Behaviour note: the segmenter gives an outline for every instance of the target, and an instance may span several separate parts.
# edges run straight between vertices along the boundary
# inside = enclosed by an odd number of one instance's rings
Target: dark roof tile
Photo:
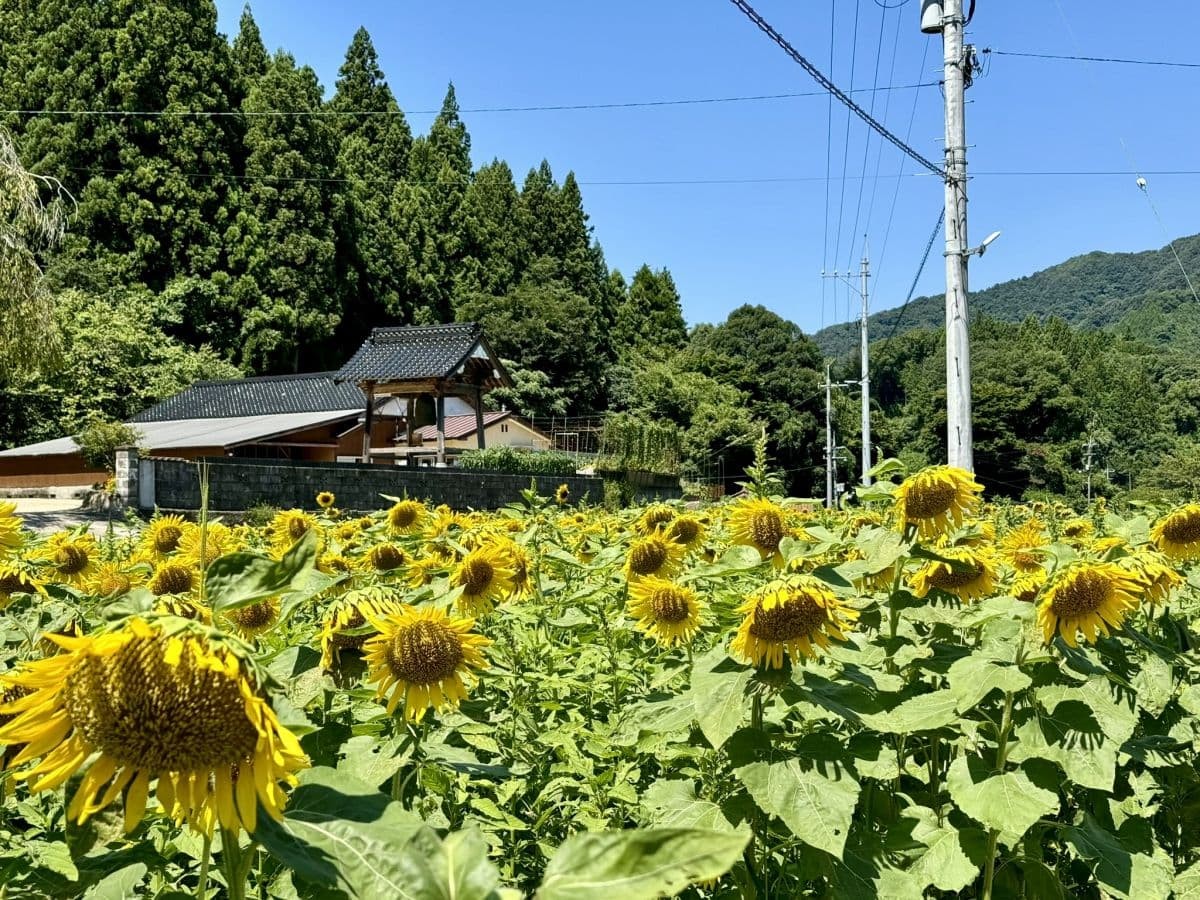
[[[355,354],[336,374],[338,382],[382,382],[444,378],[450,375],[482,338],[481,327],[473,322],[424,326],[375,328]]]
[[[133,417],[132,422],[144,422],[347,410],[365,407],[365,394],[353,383],[337,383],[331,372],[198,382],[184,391],[157,404]]]

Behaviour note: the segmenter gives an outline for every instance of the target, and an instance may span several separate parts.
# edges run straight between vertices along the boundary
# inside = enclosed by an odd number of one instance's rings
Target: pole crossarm
[[[756,26],[766,34],[823,87],[879,134],[927,170],[943,178],[947,177],[946,171],[925,157],[889,130],[840,89],[801,54],[752,7],[746,0],[731,0]]]

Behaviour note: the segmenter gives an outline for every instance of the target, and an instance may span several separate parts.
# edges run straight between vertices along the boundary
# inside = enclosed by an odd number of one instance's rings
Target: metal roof
[[[337,382],[389,382],[446,378],[453,374],[482,343],[482,328],[474,322],[436,325],[375,328],[354,355],[335,375]]]
[[[323,412],[365,407],[365,394],[353,383],[337,383],[332,372],[313,373],[200,382],[138,414],[132,421],[136,423],[186,420],[204,418],[227,418],[284,414]]]
[[[459,439],[474,434],[476,430],[476,417],[473,413],[469,415],[446,416],[444,422],[445,435],[446,439]],[[414,429],[414,434],[419,435],[424,440],[431,441],[437,438],[437,425],[429,425]],[[511,415],[508,411],[484,412],[484,425],[485,429],[492,424]]]
[[[206,447],[229,448],[355,417],[360,410],[352,409],[230,417],[208,417],[167,421],[131,422],[141,435],[137,442],[139,447],[154,452]],[[75,453],[79,448],[72,437],[65,437],[0,452],[0,458],[60,455]]]

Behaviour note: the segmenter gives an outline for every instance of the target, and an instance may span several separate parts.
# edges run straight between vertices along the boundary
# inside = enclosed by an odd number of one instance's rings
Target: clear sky
[[[360,24],[370,31],[389,82],[416,133],[426,131],[450,81],[454,81],[477,165],[498,156],[508,161],[518,178],[545,157],[559,178],[574,169],[597,236],[611,265],[629,274],[643,262],[672,270],[689,323],[720,320],[741,302],[761,303],[811,331],[845,318],[856,297],[819,273],[858,267],[865,233],[873,261],[872,310],[902,303],[942,204],[942,183],[921,174],[895,150],[854,119],[835,101],[830,122],[827,95],[633,108],[514,112],[470,112],[482,108],[724,98],[815,91],[816,84],[727,0],[530,0],[418,3],[407,0],[255,0],[251,7],[269,50],[283,48],[314,68],[331,96],[346,47]],[[985,257],[972,262],[972,288],[1021,276],[1090,250],[1130,251],[1161,247],[1167,238],[1132,175],[1087,176],[998,173],[1200,170],[1200,116],[1196,115],[1200,70],[984,56],[985,73],[968,92],[971,239],[1004,231]],[[933,87],[856,94],[854,98],[925,156],[940,164],[942,152],[941,39],[919,33],[919,0],[757,0],[758,11],[844,90],[935,82]],[[1154,4],[1157,16],[1116,0],[980,0],[967,39],[981,49],[1199,62],[1200,4],[1174,0]],[[1151,194],[1171,238],[1200,231],[1200,175],[1146,175]],[[940,234],[916,293],[938,293],[944,284]],[[235,33],[243,0],[217,0],[222,30]]]

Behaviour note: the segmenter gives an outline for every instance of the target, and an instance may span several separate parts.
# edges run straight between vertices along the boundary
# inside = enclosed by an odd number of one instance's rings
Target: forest
[[[199,379],[321,370],[339,366],[373,326],[478,320],[514,375],[515,386],[491,398],[528,415],[581,415],[612,411],[678,426],[689,480],[736,482],[765,427],[771,459],[793,494],[812,495],[824,487],[824,358],[833,356],[837,381],[856,377],[858,363],[845,329],[813,336],[759,304],[748,284],[723,323],[688,325],[666,259],[644,264],[629,276],[608,265],[573,172],[559,177],[547,160],[520,178],[502,158],[474,165],[470,134],[452,84],[427,134],[413,134],[365,28],[355,33],[333,86],[322,85],[313,70],[283,51],[270,55],[248,6],[233,36],[220,34],[211,0],[90,3],[0,1],[0,121],[29,171],[59,179],[74,200],[64,239],[43,261],[58,339],[52,359],[0,367],[0,444],[10,446],[76,432],[91,421],[120,420]],[[1087,256],[1058,277],[1023,279],[991,290],[1021,302],[1004,304],[982,291],[974,322],[978,476],[994,494],[1083,496],[1086,446],[1092,442],[1092,490],[1112,494],[1197,491],[1200,374],[1188,339],[1200,326],[1165,269],[1124,254],[1101,274]],[[942,459],[942,340],[927,310],[934,299],[912,303],[905,320],[875,330],[872,364],[877,457],[899,456],[914,466]],[[853,481],[859,441],[856,394],[837,392],[835,414],[843,480]],[[1121,314],[1075,315],[1081,299],[1090,310],[1102,300]]]

